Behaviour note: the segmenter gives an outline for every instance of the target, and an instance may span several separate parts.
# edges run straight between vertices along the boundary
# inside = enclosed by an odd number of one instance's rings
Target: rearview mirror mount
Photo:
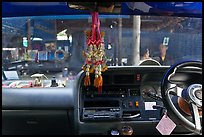
[[[119,2],[68,2],[68,6],[71,8],[81,10],[88,10],[92,12],[96,11],[94,12],[105,13],[120,13],[121,11],[121,3]]]

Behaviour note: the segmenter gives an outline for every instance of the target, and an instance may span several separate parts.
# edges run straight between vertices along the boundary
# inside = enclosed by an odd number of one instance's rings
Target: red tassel
[[[98,89],[98,94],[102,94],[102,86],[99,86]]]
[[[84,86],[90,86],[91,82],[90,84],[90,76],[88,75],[86,75],[84,79]]]
[[[101,75],[99,75],[98,79],[99,77],[99,81],[98,85],[101,86],[103,85],[103,79]]]
[[[95,76],[94,83],[94,87],[98,88],[98,80],[100,80],[96,77]]]
[[[102,94],[102,91],[103,79],[101,75],[99,75],[98,80],[98,93],[101,94]]]

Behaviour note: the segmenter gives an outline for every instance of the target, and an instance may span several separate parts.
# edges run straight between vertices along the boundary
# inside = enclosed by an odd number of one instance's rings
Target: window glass
[[[62,78],[66,78],[70,80],[75,79],[77,73],[80,71],[85,59],[81,53],[86,50],[86,36],[84,32],[91,29],[91,15],[85,15],[77,16],[71,15],[65,16],[51,16],[3,18],[2,23],[2,67],[3,71],[14,70],[18,72],[21,80],[28,79],[36,79],[31,77],[32,75],[37,73],[46,75],[47,79]],[[101,31],[105,33],[104,38],[104,43],[107,61],[107,66],[137,66],[142,64],[146,60],[152,60],[164,66],[169,66],[177,62],[187,60],[202,60],[202,18],[182,17],[150,16],[115,15],[100,15]],[[146,63],[149,65],[155,65],[155,63]]]

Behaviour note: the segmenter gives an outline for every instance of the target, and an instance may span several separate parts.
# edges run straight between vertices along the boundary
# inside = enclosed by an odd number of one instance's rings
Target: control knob
[[[111,130],[111,135],[119,135],[119,131],[117,130]]]
[[[121,135],[132,135],[133,134],[133,130],[131,126],[123,126],[122,129],[121,133],[123,134]]]

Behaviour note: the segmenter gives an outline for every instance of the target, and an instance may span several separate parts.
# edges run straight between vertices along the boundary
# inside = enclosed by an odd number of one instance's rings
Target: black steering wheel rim
[[[161,93],[163,100],[163,102],[166,108],[167,108],[168,114],[170,114],[170,118],[172,116],[181,123],[180,124],[187,128],[189,130],[193,132],[198,134],[202,134],[202,126],[201,129],[196,129],[196,127],[194,123],[190,121],[180,113],[173,103],[170,97],[170,90],[168,90],[168,84],[170,83],[169,80],[169,76],[174,73],[175,73],[176,69],[179,68],[190,66],[198,67],[202,69],[202,62],[200,61],[183,61],[185,62],[180,62],[171,66],[168,70],[163,77],[162,81],[161,82]]]

